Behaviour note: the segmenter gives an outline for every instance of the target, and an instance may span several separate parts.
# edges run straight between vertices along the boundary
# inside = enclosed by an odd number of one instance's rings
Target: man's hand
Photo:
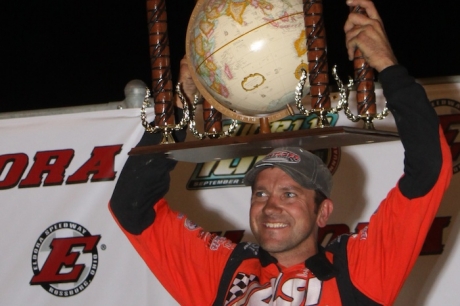
[[[186,99],[189,104],[194,101],[194,97],[197,92],[197,88],[194,83],[190,72],[186,58],[185,57],[181,59],[180,66],[179,78],[178,82],[181,83],[181,88],[182,92],[186,98]],[[175,105],[180,108],[184,108],[183,107],[182,103],[177,95],[176,94],[175,101]]]
[[[350,13],[344,27],[346,38],[346,43],[349,59],[353,61],[355,50],[358,48],[363,54],[364,58],[368,64],[379,72],[388,67],[398,63],[394,55],[384,29],[383,23],[372,1],[366,0],[347,0],[347,5],[351,7],[358,6],[366,10],[367,16],[359,13]]]

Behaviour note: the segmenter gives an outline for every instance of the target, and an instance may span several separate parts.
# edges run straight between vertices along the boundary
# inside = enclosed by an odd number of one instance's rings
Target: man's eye
[[[285,194],[286,198],[292,198],[296,197],[296,194],[292,192],[286,192]]]
[[[257,197],[263,197],[267,196],[266,192],[262,191],[258,191],[253,194]]]

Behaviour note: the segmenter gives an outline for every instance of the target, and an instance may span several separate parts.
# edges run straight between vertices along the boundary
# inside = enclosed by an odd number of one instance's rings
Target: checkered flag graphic
[[[227,294],[225,305],[229,304],[231,302],[235,299],[244,294],[248,287],[250,283],[255,282],[253,281],[258,281],[258,277],[254,275],[248,275],[244,273],[238,273],[236,277],[234,279],[231,287]]]

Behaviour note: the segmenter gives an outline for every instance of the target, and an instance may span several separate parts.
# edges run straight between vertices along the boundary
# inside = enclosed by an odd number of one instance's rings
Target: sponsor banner
[[[0,305],[177,305],[147,268],[110,215],[107,206],[118,176],[126,160],[129,150],[136,145],[143,131],[139,118],[140,110],[129,109],[89,113],[0,120],[2,143],[0,150],[0,247],[2,251],[0,263]],[[455,305],[460,298],[456,285],[457,276],[460,272],[460,247],[459,238],[460,224],[457,201],[460,196],[458,165],[460,84],[425,85],[431,101],[439,115],[454,157],[454,176],[420,256],[395,305]],[[386,143],[370,144],[315,151],[328,165],[333,173],[334,187],[332,194],[335,209],[328,225],[320,233],[320,241],[324,244],[340,234],[361,228],[386,194],[396,183],[403,171],[403,149],[398,140]],[[173,208],[186,214],[191,220],[209,230],[235,241],[247,240],[254,241],[249,228],[249,210],[250,188],[241,186],[241,179],[259,156],[201,164],[179,163],[172,173],[172,184],[167,198]],[[309,118],[291,116],[271,125],[273,132],[311,127]],[[352,123],[342,114],[329,117],[333,125],[362,126],[362,123]],[[395,130],[391,113],[385,120],[375,122],[376,129]],[[241,124],[236,132],[242,135],[257,133],[257,126]],[[384,99],[378,89],[379,110]],[[186,141],[198,141],[190,133]]]
[[[174,302],[148,270],[115,223],[108,210],[107,205],[119,174],[130,150],[138,141],[143,130],[140,125],[139,110],[131,109],[75,114],[0,120],[0,131],[2,142],[0,149],[0,247],[2,251],[0,263],[1,286],[0,291],[0,305],[147,305],[154,300],[161,305],[169,305]]]

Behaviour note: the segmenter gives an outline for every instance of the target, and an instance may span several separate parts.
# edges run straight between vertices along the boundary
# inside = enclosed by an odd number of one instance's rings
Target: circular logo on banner
[[[37,240],[33,248],[31,261],[32,269],[34,275],[30,281],[30,285],[40,285],[49,293],[55,296],[62,297],[68,297],[73,296],[81,292],[87,288],[96,274],[99,258],[98,259],[97,244],[102,236],[98,235],[91,235],[87,229],[77,223],[65,221],[56,223],[46,228]]]
[[[460,171],[460,162],[459,158],[460,152],[460,133],[459,135],[460,127],[460,102],[455,100],[449,99],[437,99],[431,101],[431,104],[434,108],[439,117],[440,123],[442,127],[445,137],[450,147],[452,156],[453,166],[453,173],[455,174]]]

